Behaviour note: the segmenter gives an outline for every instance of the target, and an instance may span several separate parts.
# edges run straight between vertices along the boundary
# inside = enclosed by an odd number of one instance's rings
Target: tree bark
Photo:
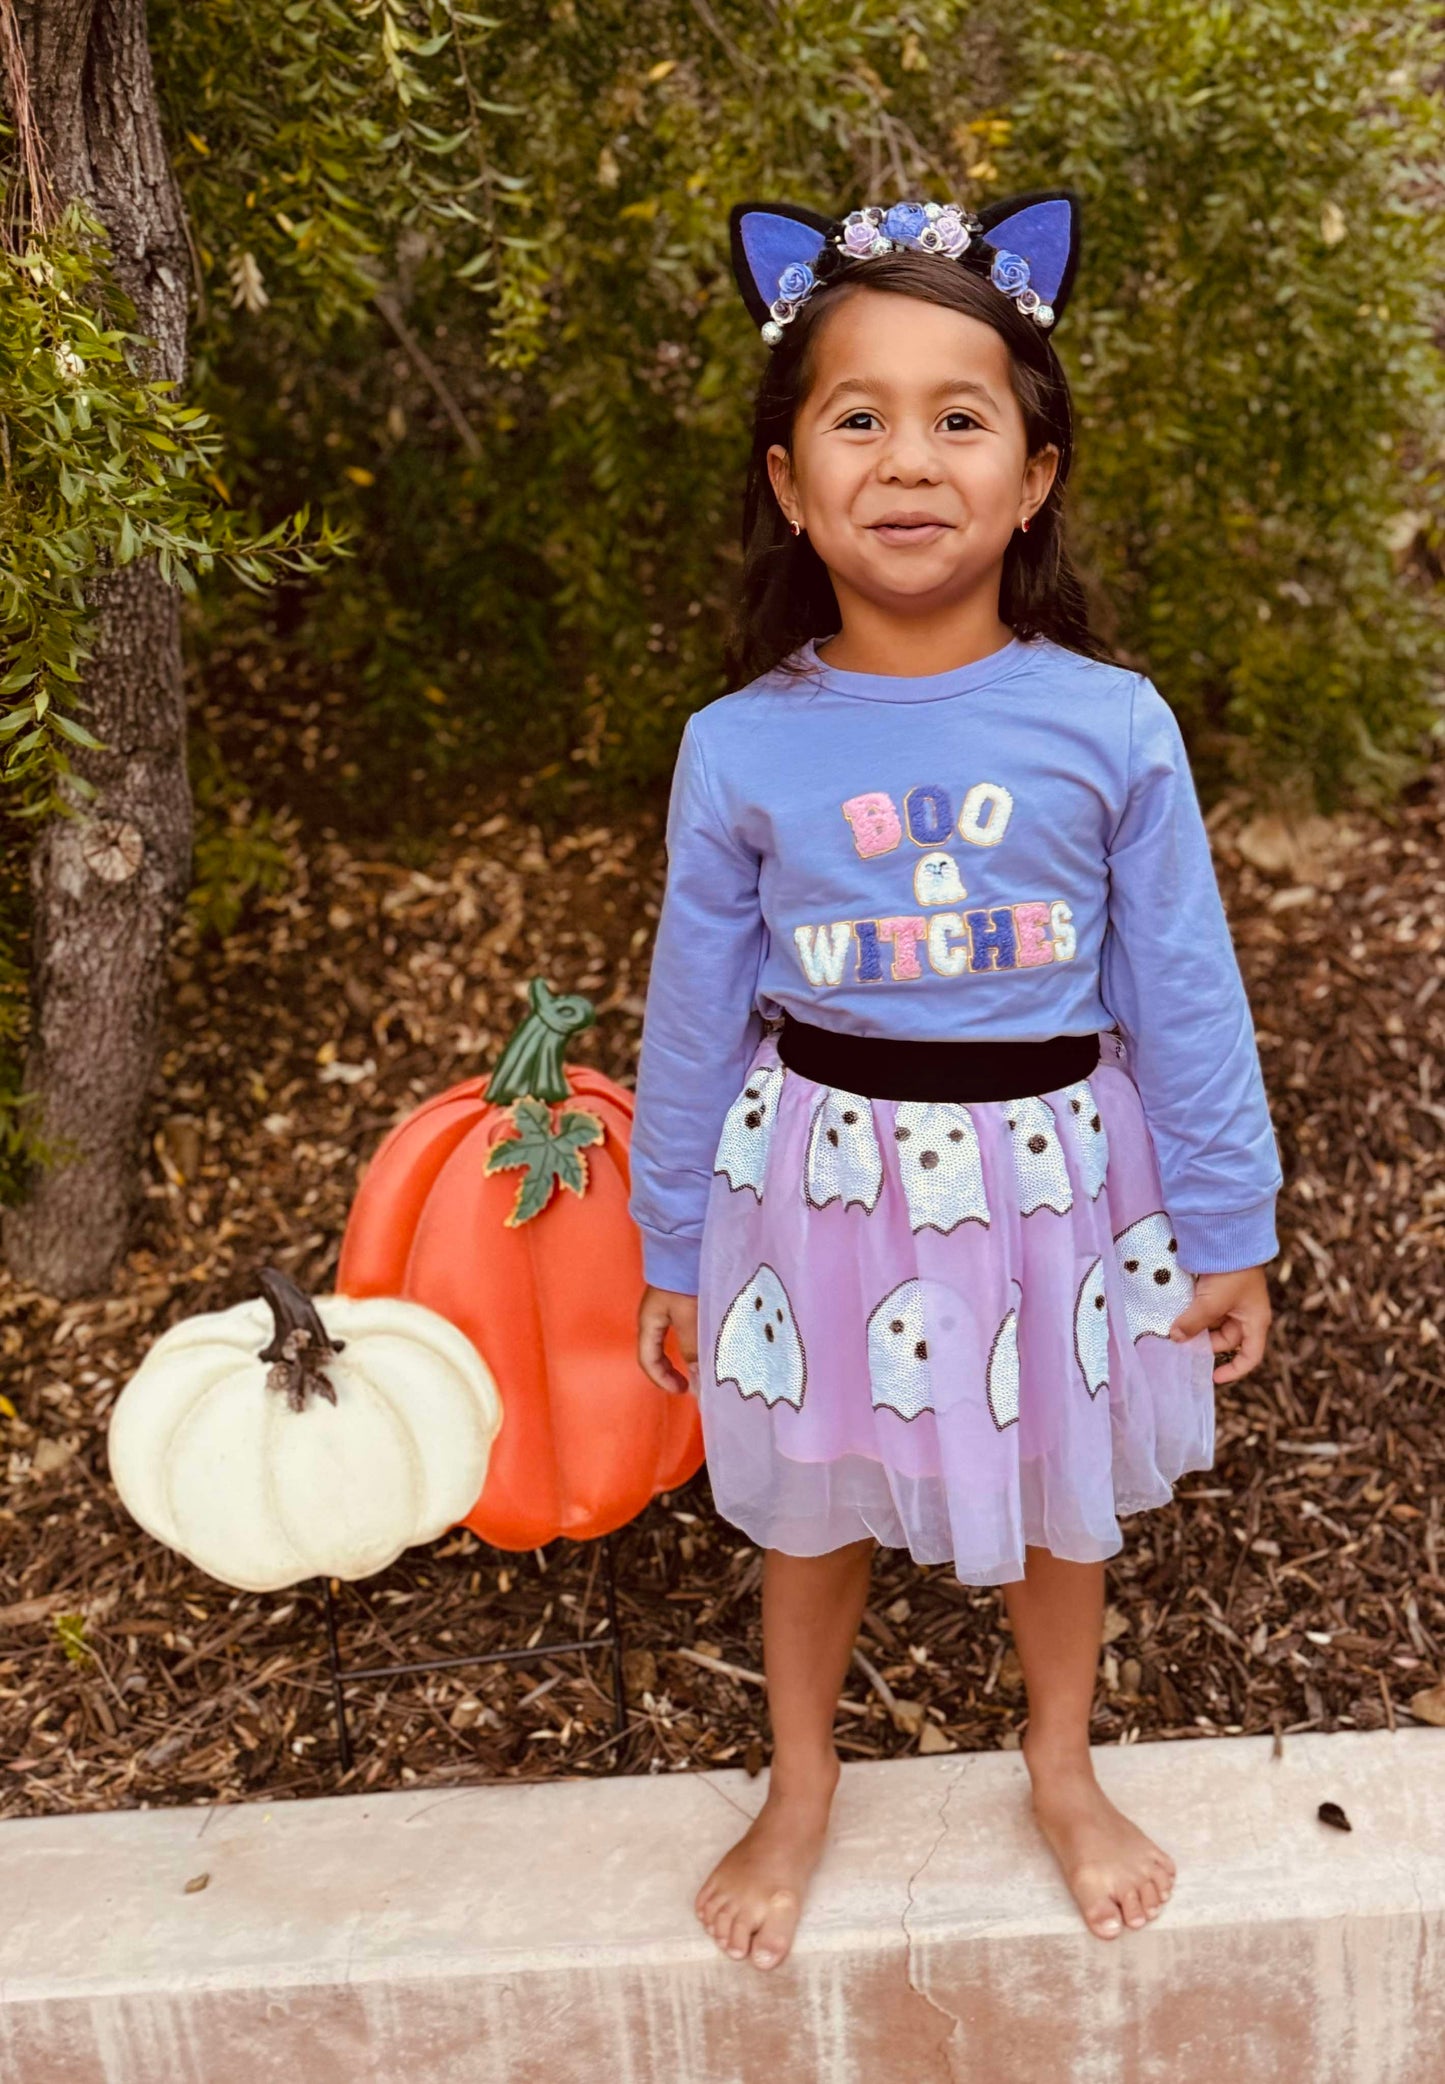
[[[125,1249],[138,1198],[142,1120],[155,1067],[168,944],[189,887],[193,841],[177,598],[149,561],[97,577],[89,589],[99,643],[85,674],[83,718],[106,750],[71,749],[72,767],[98,790],[90,804],[49,821],[32,853],[33,943],[30,1032],[22,1087],[37,1095],[37,1131],[76,1154],[32,1175],[25,1202],[0,1217],[0,1241],[15,1276],[66,1299],[106,1286]],[[57,202],[85,197],[110,233],[116,277],[136,306],[139,329],[157,342],[147,375],[182,380],[186,369],[188,258],[181,204],[162,137],[146,33],[145,0],[17,0],[16,13],[29,73],[30,94]]]

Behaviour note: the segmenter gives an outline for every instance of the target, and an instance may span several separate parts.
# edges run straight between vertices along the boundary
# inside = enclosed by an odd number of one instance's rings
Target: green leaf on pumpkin
[[[505,1225],[512,1228],[542,1212],[550,1200],[557,1183],[580,1196],[585,1192],[588,1174],[583,1149],[604,1139],[606,1129],[600,1118],[587,1110],[566,1107],[554,1124],[549,1104],[524,1095],[512,1104],[511,1116],[519,1134],[499,1141],[487,1155],[486,1172],[525,1166],[526,1170]]]

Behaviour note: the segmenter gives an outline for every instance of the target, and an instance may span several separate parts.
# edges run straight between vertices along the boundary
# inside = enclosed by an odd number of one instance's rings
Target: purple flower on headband
[[[877,228],[858,212],[845,221],[843,233],[844,246],[849,254],[856,257],[862,257],[871,253],[874,240],[877,235]]]
[[[970,236],[956,208],[943,208],[932,221],[933,229],[938,236],[940,250],[949,257],[953,257],[965,250],[970,242]]]
[[[887,210],[880,228],[886,236],[905,246],[915,245],[919,236],[928,226],[929,220],[923,206],[915,203],[901,202]]]
[[[1010,295],[1015,295],[1028,284],[1031,271],[1027,262],[1021,255],[1000,249],[993,262],[990,271],[990,278],[995,287]]]
[[[778,279],[778,294],[781,299],[794,303],[801,301],[815,285],[815,277],[812,269],[808,264],[796,261],[787,265],[781,272]]]

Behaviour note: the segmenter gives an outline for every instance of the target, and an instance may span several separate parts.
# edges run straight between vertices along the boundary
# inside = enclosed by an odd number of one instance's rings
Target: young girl
[[[1096,1785],[1087,1744],[1108,1559],[1123,1548],[1119,1517],[1166,1503],[1178,1476],[1213,1464],[1215,1386],[1247,1374],[1264,1349],[1279,1165],[1250,1018],[1179,726],[1150,679],[1110,661],[1093,635],[1061,530],[1072,445],[1069,393],[1051,341],[1078,257],[1077,198],[1049,190],[972,213],[931,203],[856,210],[840,222],[782,204],[733,210],[733,267],[771,353],[758,392],[746,506],[743,599],[726,694],[686,723],[666,827],[669,868],[647,999],[632,1152],[632,1212],[644,1239],[640,1362],[663,1388],[697,1391],[716,1509],[765,1549],[762,1623],[773,1749],[765,1807],[697,1893],[696,1914],[728,1955],[770,1968],[787,1955],[840,1773],[832,1727],[879,1541],[1003,1594],[1028,1692],[1025,1759],[1036,1818],[1091,1931],[1107,1939],[1158,1915],[1175,1865]],[[662,1352],[669,1325],[690,1368],[685,1381]]]

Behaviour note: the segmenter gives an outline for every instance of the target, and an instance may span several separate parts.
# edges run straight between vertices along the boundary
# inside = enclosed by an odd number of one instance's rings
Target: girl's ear
[[[1080,249],[1080,197],[1071,189],[1029,191],[992,203],[978,213],[987,239],[995,247],[1019,254],[1029,265],[1029,285],[1054,312],[1056,321],[1067,303],[1077,269]]]
[[[747,308],[759,328],[769,320],[771,303],[778,297],[778,280],[784,269],[795,262],[813,263],[826,236],[837,228],[836,221],[805,207],[779,203],[750,203],[734,205],[730,212],[731,257],[734,274]]]

